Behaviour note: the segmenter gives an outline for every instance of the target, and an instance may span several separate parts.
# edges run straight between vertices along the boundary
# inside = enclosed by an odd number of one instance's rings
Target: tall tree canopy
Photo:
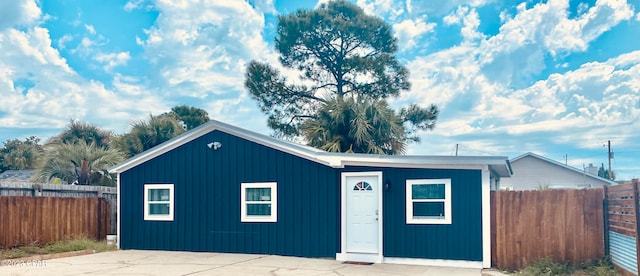
[[[27,138],[23,141],[16,139],[6,141],[0,151],[0,172],[11,169],[21,170],[26,169],[34,169],[36,166],[39,159],[44,153],[43,147],[39,144],[40,138],[33,136]]]
[[[300,82],[294,83],[288,81],[279,71],[268,64],[253,60],[247,67],[245,85],[264,113],[268,115],[268,125],[281,137],[305,137],[311,145],[331,151],[346,151],[395,154],[403,152],[407,142],[420,140],[414,135],[416,130],[433,129],[438,113],[437,107],[432,105],[427,108],[412,105],[397,112],[389,108],[386,102],[386,98],[398,96],[401,91],[409,89],[408,70],[393,56],[398,49],[397,40],[393,35],[391,26],[379,18],[367,15],[356,5],[343,1],[335,1],[322,4],[316,10],[299,10],[289,15],[279,16],[275,46],[280,55],[279,59],[284,67],[299,71]],[[380,124],[388,124],[393,133],[375,133]]]
[[[598,170],[598,176],[599,176],[603,178],[611,180],[615,180],[615,172],[613,171],[609,171],[607,168],[606,170],[603,162]]]
[[[209,121],[210,119],[207,112],[202,109],[185,105],[180,105],[182,106],[177,106],[173,107],[169,113],[166,113],[167,115],[175,117],[179,121],[183,123],[186,129],[186,130],[190,130],[203,124]]]

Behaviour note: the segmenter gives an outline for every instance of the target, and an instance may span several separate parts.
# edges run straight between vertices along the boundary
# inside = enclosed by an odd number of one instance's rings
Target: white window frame
[[[452,224],[451,202],[452,198],[451,193],[451,179],[408,179],[406,182],[406,224]],[[444,202],[444,218],[414,218],[413,213],[413,202]],[[412,185],[435,185],[437,184],[445,184],[445,199],[412,199]]]
[[[153,221],[174,221],[174,184],[144,184],[144,220]],[[150,214],[149,212],[150,210],[149,205],[155,203],[168,203],[165,201],[149,201],[149,191],[157,189],[169,189],[169,214]]]
[[[277,182],[257,182],[255,183],[241,183],[241,222],[277,222]],[[271,199],[269,203],[271,204],[271,213],[269,216],[265,216],[247,215],[247,204],[252,202],[246,202],[246,188],[271,188]],[[265,201],[261,201],[258,203],[265,204],[269,204]]]

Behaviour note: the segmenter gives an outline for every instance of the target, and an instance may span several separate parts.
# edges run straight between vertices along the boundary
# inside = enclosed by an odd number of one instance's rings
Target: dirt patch
[[[86,250],[82,250],[69,252],[55,253],[49,254],[33,255],[25,257],[10,259],[12,261],[18,262],[22,261],[45,260],[60,258],[77,256],[97,253],[99,251],[88,249]]]

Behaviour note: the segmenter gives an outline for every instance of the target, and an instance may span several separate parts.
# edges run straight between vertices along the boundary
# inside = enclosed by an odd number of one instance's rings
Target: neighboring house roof
[[[510,163],[514,163],[523,158],[528,157],[532,157],[549,163],[556,166],[584,175],[591,178],[608,183],[610,185],[617,185],[617,182],[606,179],[596,175],[591,174],[579,169],[548,158],[531,152],[528,152],[512,159],[511,159]]]
[[[8,170],[1,173],[0,174],[0,181],[10,181],[23,182],[27,182],[31,181],[31,180],[35,174],[35,170]]]
[[[202,125],[133,157],[132,157],[109,169],[113,173],[123,172],[187,143],[212,131],[217,130],[281,151],[303,158],[335,168],[341,168],[345,166],[378,166],[411,167],[423,167],[427,166],[436,167],[444,165],[488,165],[489,169],[501,177],[511,177],[512,171],[508,158],[503,156],[416,156],[394,155],[383,155],[327,152],[308,146],[281,140],[268,136],[250,131],[217,121],[213,120]]]

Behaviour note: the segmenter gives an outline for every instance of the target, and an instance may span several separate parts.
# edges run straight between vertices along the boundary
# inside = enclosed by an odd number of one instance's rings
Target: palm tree
[[[116,143],[129,157],[147,150],[172,138],[186,131],[185,130],[177,119],[172,116],[164,114],[159,116],[150,115],[149,121],[140,120],[132,124],[131,132],[120,137]]]
[[[124,154],[117,149],[99,147],[93,143],[89,144],[81,140],[76,143],[68,144],[59,143],[47,145],[44,160],[37,170],[36,177],[38,181],[47,182],[55,178],[58,178],[67,183],[74,183],[80,185],[94,185],[115,186],[115,177],[107,172],[108,168],[124,160]]]
[[[302,133],[310,145],[331,152],[348,152],[382,154],[403,154],[405,150],[408,138],[403,125],[404,121],[384,100],[357,99],[349,98],[329,100],[321,109],[317,116],[306,121],[301,127]]]
[[[71,144],[79,141],[83,141],[87,144],[94,143],[98,147],[107,147],[113,136],[111,132],[100,128],[91,124],[75,120],[72,119],[62,132],[53,138],[48,142],[53,144],[58,143]]]

